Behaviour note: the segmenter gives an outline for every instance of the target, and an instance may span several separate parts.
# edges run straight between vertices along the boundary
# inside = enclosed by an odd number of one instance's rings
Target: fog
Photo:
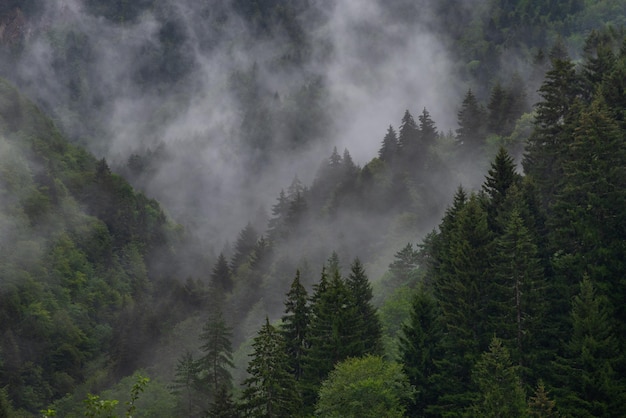
[[[281,190],[297,175],[305,185],[311,183],[321,162],[329,156],[334,146],[348,149],[357,164],[363,165],[376,156],[388,125],[398,126],[406,108],[416,115],[426,106],[441,132],[456,128],[456,109],[466,88],[455,75],[453,61],[436,32],[428,5],[397,2],[390,6],[379,0],[301,2],[296,7],[303,18],[291,33],[281,25],[261,35],[225,1],[155,1],[153,7],[141,9],[133,21],[115,22],[94,12],[94,8],[78,0],[47,1],[45,11],[31,23],[14,78],[26,94],[42,105],[73,140],[84,145],[98,157],[105,157],[113,168],[128,175],[134,185],[160,201],[172,217],[197,233],[214,254],[228,239],[232,242],[245,223],[267,213]],[[151,161],[150,173],[129,174],[123,170],[131,153],[145,156],[161,146],[162,156]],[[292,57],[295,35],[302,37],[300,56],[284,65],[285,57]],[[163,43],[163,33],[180,42],[173,47]],[[250,99],[266,113],[256,114],[250,109]],[[74,43],[60,55],[59,41]],[[237,76],[249,84],[237,90]],[[296,131],[294,119],[306,121]],[[75,66],[69,68],[58,63],[63,60]],[[163,81],[162,75],[175,75]]]

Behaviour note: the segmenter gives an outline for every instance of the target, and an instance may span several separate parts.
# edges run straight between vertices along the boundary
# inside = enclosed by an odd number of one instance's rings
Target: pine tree
[[[572,135],[572,120],[577,112],[576,102],[580,95],[579,80],[572,63],[568,60],[553,60],[553,67],[547,74],[544,82],[539,91],[542,99],[537,105],[536,109],[537,113],[534,130],[529,139],[522,164],[526,174],[531,176],[537,188],[544,209],[548,209],[561,185],[563,174],[563,158],[566,154]]]
[[[198,401],[198,378],[199,370],[198,363],[194,360],[193,355],[189,350],[182,357],[178,359],[173,383],[170,387],[173,393],[179,396],[182,409],[186,410],[186,415],[190,417],[194,415],[196,407],[195,405]]]
[[[504,148],[500,147],[495,159],[492,163],[485,180],[482,186],[482,190],[486,193],[489,198],[487,209],[488,213],[488,220],[490,228],[496,232],[498,232],[497,218],[506,197],[508,189],[512,186],[520,183],[521,179],[520,175],[516,173],[515,165],[512,159]]]
[[[399,130],[398,141],[398,147],[403,161],[410,161],[412,156],[416,153],[416,149],[419,138],[419,129],[413,117],[407,108],[402,119]]]
[[[303,356],[308,346],[307,333],[309,325],[309,317],[308,296],[306,290],[300,281],[300,271],[298,270],[289,290],[285,304],[285,314],[282,318],[282,324],[280,331],[285,342],[286,349],[290,362],[290,370],[294,377],[297,381],[301,379],[303,371]]]
[[[591,280],[585,276],[580,284],[580,293],[573,299],[571,312],[572,330],[570,341],[567,343],[565,357],[557,358],[555,372],[560,384],[555,390],[560,411],[566,416],[589,417],[617,417],[622,415],[621,409],[625,402],[626,388],[623,376],[618,375],[616,368],[623,359],[620,354],[611,319],[610,304],[605,296],[597,295]]]
[[[236,273],[238,268],[243,264],[247,262],[254,249],[258,239],[258,234],[250,222],[249,222],[240,233],[234,247],[234,253],[231,259],[230,267],[232,272]]]
[[[211,279],[214,286],[222,292],[228,292],[232,291],[233,285],[231,274],[232,274],[226,258],[223,253],[220,253],[211,273]]]
[[[283,339],[277,329],[269,323],[268,317],[252,343],[253,352],[247,368],[249,376],[244,382],[245,388],[243,392],[244,405],[243,406],[247,416],[257,418],[290,417],[296,415],[300,407],[300,399],[296,387],[296,382],[289,370],[289,362]]]
[[[623,140],[624,132],[612,118],[602,99],[598,97],[589,108],[581,113],[579,125],[575,132],[573,142],[569,148],[568,159],[563,162],[564,185],[554,204],[554,215],[550,221],[551,231],[550,236],[552,247],[559,251],[559,256],[555,260],[555,269],[565,288],[562,298],[569,301],[575,291],[576,279],[586,273],[595,277],[601,290],[609,297],[612,304],[617,308],[616,315],[619,323],[626,324],[626,307],[623,302],[626,298],[623,279],[626,275],[626,266],[621,260],[624,253],[626,214],[623,209],[626,205],[626,145]]]
[[[511,364],[508,352],[499,339],[494,337],[489,345],[489,351],[482,354],[473,371],[473,378],[478,388],[478,396],[468,411],[470,416],[483,417],[504,417],[519,418],[528,416],[528,409],[523,388],[520,382],[516,367]]]
[[[355,309],[349,292],[337,269],[332,273],[332,277],[329,279],[324,268],[319,284],[314,288],[314,292],[311,298],[311,312],[308,336],[309,345],[303,360],[303,375],[301,382],[304,403],[307,408],[312,408],[315,404],[318,390],[321,383],[333,369],[336,363],[350,357],[358,356],[360,347],[356,332],[358,322]]]
[[[356,317],[355,338],[360,347],[354,347],[357,352],[356,356],[362,356],[367,354],[376,355],[381,355],[383,350],[382,343],[382,326],[375,307],[371,303],[373,296],[372,288],[367,277],[363,265],[357,257],[351,265],[351,270],[349,275],[345,281],[346,288],[350,294],[351,303],[354,307]]]
[[[398,149],[398,140],[397,135],[395,131],[391,125],[390,125],[384,138],[380,149],[378,153],[380,159],[389,165],[393,163],[397,155]]]
[[[442,395],[437,403],[442,409],[438,413],[448,413],[453,410],[463,409],[469,404],[472,391],[471,368],[480,354],[487,346],[489,337],[487,303],[490,297],[490,284],[487,280],[491,261],[493,237],[487,225],[487,215],[478,196],[472,195],[457,213],[452,216],[453,211],[449,210],[442,226],[442,240],[437,244],[433,288],[440,307],[439,321],[444,333],[441,341],[442,357],[436,360],[437,371],[434,382],[441,387]]]
[[[287,232],[285,224],[287,215],[289,208],[289,202],[284,191],[282,189],[276,202],[272,207],[271,213],[272,217],[268,220],[268,236],[271,242],[277,242],[287,238]]]
[[[542,328],[546,326],[544,319],[546,310],[545,301],[546,288],[543,269],[537,254],[537,248],[517,211],[513,210],[508,216],[509,220],[502,235],[498,240],[493,265],[494,282],[489,303],[491,328],[498,334],[507,345],[516,364],[524,368],[519,371],[525,377],[537,367],[546,361],[541,357],[539,340]]]
[[[457,142],[463,150],[465,157],[481,155],[486,133],[486,116],[485,111],[478,101],[470,88],[464,98],[460,109],[458,113],[458,121],[459,127],[456,131],[456,138]]]
[[[491,132],[501,136],[505,135],[507,124],[507,111],[508,99],[506,91],[498,81],[492,89],[487,107],[488,111],[488,120],[487,124],[489,132]]]
[[[222,316],[221,310],[210,314],[209,318],[203,327],[200,337],[202,344],[200,348],[203,354],[197,361],[196,365],[198,369],[198,383],[201,391],[211,399],[215,397],[221,387],[231,388],[232,384],[232,378],[230,370],[234,367],[232,356],[232,347],[231,343],[232,333],[232,329],[226,325],[226,323]]]
[[[557,418],[560,416],[556,408],[555,402],[548,397],[548,392],[545,387],[544,383],[540,380],[534,393],[535,394],[528,399],[529,415],[532,418]]]
[[[437,316],[437,308],[435,299],[425,291],[424,287],[420,286],[415,294],[412,304],[409,321],[402,325],[402,332],[399,337],[399,347],[401,363],[411,385],[416,388],[416,393],[406,414],[411,417],[424,417],[431,416],[428,411],[429,407],[435,404],[438,393],[431,381],[431,377],[435,372],[434,360],[438,357],[437,348],[441,334],[436,322]]]
[[[210,404],[207,416],[211,418],[239,418],[241,416],[238,405],[234,401],[231,392],[225,387],[221,387],[218,392],[213,402]]]
[[[412,243],[407,243],[407,245],[401,250],[396,253],[394,257],[394,261],[388,266],[395,279],[395,282],[399,285],[404,285],[411,284],[411,278],[415,270],[418,266],[418,252],[413,247]]]

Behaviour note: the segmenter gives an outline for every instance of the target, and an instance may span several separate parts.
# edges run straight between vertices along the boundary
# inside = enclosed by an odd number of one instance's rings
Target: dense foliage
[[[7,81],[0,80],[0,416],[58,415],[67,417],[130,414],[134,416],[418,416],[621,416],[626,399],[626,265],[623,260],[626,249],[626,37],[623,29],[588,30],[602,20],[620,23],[626,13],[621,2],[516,2],[487,1],[479,13],[458,14],[450,1],[438,2],[434,21],[447,23],[445,37],[468,88],[458,100],[457,130],[441,133],[426,107],[415,118],[408,108],[380,140],[379,154],[362,166],[355,164],[349,151],[332,149],[309,186],[296,178],[278,194],[269,216],[241,220],[242,231],[220,251],[207,248],[208,237],[199,239],[192,227],[198,219],[184,218],[186,229],[170,221],[159,203],[136,190],[102,160],[65,140],[59,128]],[[282,39],[271,60],[245,68],[232,68],[227,81],[236,94],[241,125],[236,134],[240,150],[250,151],[250,173],[279,157],[278,148],[303,149],[325,135],[324,82],[313,73],[289,87],[286,101],[273,101],[259,80],[261,71],[304,68],[314,49],[302,15],[321,25],[326,17],[307,2],[233,1],[231,6],[198,9],[213,25],[194,46],[210,50],[225,40],[220,32],[233,12],[260,42]],[[160,93],[173,108],[193,87],[194,62],[186,52],[191,34],[161,0],[130,2],[84,1],[85,10],[122,28],[151,11],[159,25],[159,44],[145,51],[135,78],[142,94]],[[52,72],[69,85],[69,100],[39,101],[74,142],[83,142],[94,150],[106,119],[90,59],[90,42],[77,31],[67,28],[48,34],[58,58]],[[11,59],[19,56],[29,38],[19,31],[43,12],[41,1],[1,5],[3,73],[11,74]],[[146,190],[156,168],[177,153],[164,145],[124,158],[118,169]],[[418,16],[412,5],[392,1],[388,11],[400,20]],[[194,194],[209,190],[192,165],[184,176]],[[520,59],[518,75],[502,64],[513,53]],[[271,142],[274,123],[284,128],[285,141]],[[370,283],[365,270],[383,275]],[[341,270],[345,260],[352,260],[348,273]],[[13,77],[28,91],[25,78]],[[140,135],[153,134],[151,123]],[[180,88],[175,98],[164,93]],[[572,61],[567,50],[581,55]],[[153,379],[137,378],[137,370]],[[119,403],[130,393],[130,404]]]

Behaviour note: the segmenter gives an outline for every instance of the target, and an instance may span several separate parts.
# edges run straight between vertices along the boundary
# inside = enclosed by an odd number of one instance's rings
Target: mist
[[[128,177],[134,185],[160,201],[173,218],[194,232],[213,254],[236,235],[249,219],[262,231],[262,214],[268,212],[280,190],[287,187],[295,175],[305,184],[311,183],[321,162],[328,157],[335,145],[339,150],[348,149],[357,164],[364,165],[376,155],[388,125],[398,126],[405,108],[416,114],[426,107],[442,132],[455,128],[457,107],[465,87],[456,77],[452,58],[434,30],[428,5],[385,4],[377,0],[336,2],[318,1],[294,5],[306,19],[290,32],[279,25],[261,36],[227,1],[215,1],[209,6],[200,1],[156,1],[151,8],[140,9],[133,22],[113,22],[80,0],[64,0],[46,3],[46,9],[27,36],[25,47],[13,75],[24,91],[54,115],[56,121],[69,136]],[[75,56],[60,57],[54,38],[75,38]],[[135,153],[150,170],[133,172],[127,169],[128,158]],[[80,74],[73,74],[59,64],[60,58],[76,64]],[[295,35],[302,37],[300,57],[292,58]],[[179,44],[173,46],[162,43],[164,33],[173,33]],[[154,54],[161,54],[166,58],[154,61]],[[162,68],[145,68],[157,62]],[[250,105],[263,109],[257,115]]]

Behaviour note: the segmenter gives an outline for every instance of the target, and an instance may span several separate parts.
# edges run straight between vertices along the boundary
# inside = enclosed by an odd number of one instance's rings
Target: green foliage
[[[252,345],[253,351],[247,370],[250,376],[244,381],[245,388],[243,393],[244,403],[243,407],[246,412],[246,416],[255,417],[266,417],[293,416],[299,411],[300,403],[300,398],[296,388],[296,381],[289,369],[288,357],[285,351],[284,340],[276,328],[271,326],[267,317],[265,323],[256,336]]]
[[[512,365],[508,352],[499,339],[494,337],[489,347],[489,351],[484,353],[476,364],[473,371],[472,376],[478,387],[478,397],[468,410],[469,416],[492,417],[529,417],[524,391],[519,378],[516,367]]]
[[[410,385],[399,364],[391,362],[385,362],[381,357],[369,355],[361,358],[351,358],[338,363],[327,379],[322,384],[314,416],[328,417],[403,417],[405,410],[404,403],[413,396],[414,390]]]

